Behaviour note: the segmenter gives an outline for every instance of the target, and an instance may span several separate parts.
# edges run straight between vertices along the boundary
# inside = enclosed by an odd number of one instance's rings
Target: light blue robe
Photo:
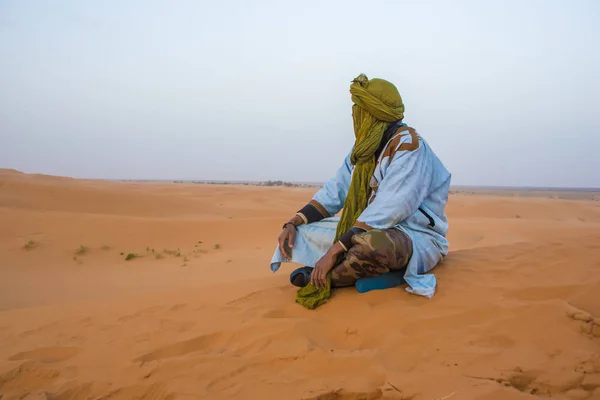
[[[436,289],[436,277],[430,271],[447,256],[449,245],[446,237],[448,226],[445,209],[448,198],[451,175],[426,142],[421,136],[400,135],[400,143],[397,134],[391,138],[386,147],[390,146],[394,139],[395,148],[392,156],[384,149],[379,159],[371,181],[371,187],[377,189],[372,195],[371,202],[357,220],[375,229],[396,228],[408,234],[413,241],[413,254],[406,269],[405,278],[408,292],[432,298]],[[274,273],[278,270],[282,262],[292,262],[311,267],[332,247],[339,217],[330,217],[314,223],[299,226],[291,260],[286,259],[277,248],[273,256],[270,267]],[[332,215],[336,215],[342,208],[350,185],[353,168],[349,153],[335,175],[312,198],[318,202]],[[414,150],[398,150],[402,144],[410,145],[418,137],[418,148]],[[435,222],[434,226],[430,227],[430,221],[418,208],[426,212]]]

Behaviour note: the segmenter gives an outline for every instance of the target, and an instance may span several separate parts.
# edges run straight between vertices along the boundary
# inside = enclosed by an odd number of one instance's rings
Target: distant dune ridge
[[[309,199],[316,188],[84,180],[27,174],[4,169],[0,175],[0,399],[384,399],[443,400],[600,399],[600,203],[593,192],[531,195],[535,190],[509,194],[504,191],[460,189],[449,200],[451,254],[435,271],[439,284],[438,293],[430,300],[395,289],[359,294],[353,289],[337,290],[329,304],[311,312],[295,304],[295,289],[288,284],[289,265],[274,275],[267,269],[282,223]]]
[[[600,188],[583,188],[533,187],[516,187],[474,186],[454,185],[451,189],[449,193],[459,195],[484,195],[522,197],[545,197],[565,199],[588,200],[595,200],[600,201]],[[127,179],[120,180],[116,179],[112,179],[107,181],[120,182],[156,183],[199,184],[226,185],[260,186],[277,187],[290,187],[313,188],[322,186],[324,182],[306,182],[274,180],[262,181],[252,181],[202,180],[177,180]],[[0,175],[5,174],[23,174],[22,172],[12,169],[0,169]],[[47,175],[37,175],[40,176],[49,176]]]

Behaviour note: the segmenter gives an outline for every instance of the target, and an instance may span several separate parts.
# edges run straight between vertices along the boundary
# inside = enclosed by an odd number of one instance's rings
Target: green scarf
[[[382,79],[375,79],[369,80],[366,75],[362,74],[355,78],[350,86],[351,99],[353,103],[352,110],[355,138],[355,144],[351,156],[351,162],[355,167],[352,175],[352,179],[333,243],[337,242],[341,236],[354,226],[355,222],[367,206],[371,190],[370,183],[376,164],[374,155],[380,144],[384,133],[390,123],[403,119],[404,113],[404,106],[400,95],[396,87],[391,83]],[[326,287],[319,290],[311,283],[298,290],[296,301],[307,308],[313,309],[327,302],[331,294],[331,277],[328,273]]]

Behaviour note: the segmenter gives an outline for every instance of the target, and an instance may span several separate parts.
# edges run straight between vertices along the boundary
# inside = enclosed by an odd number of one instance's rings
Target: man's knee
[[[331,271],[332,287],[342,287],[355,285],[353,284],[364,275],[360,266],[354,263],[350,263],[346,260],[340,264]]]
[[[353,246],[348,253],[348,257],[351,261],[368,266],[370,270],[375,266],[379,266],[387,268],[394,268],[396,256],[394,243],[387,231],[383,230],[372,230],[355,236],[353,239]]]
[[[358,279],[367,276],[372,276],[387,272],[389,269],[390,259],[391,247],[387,252],[385,247],[381,248],[376,247],[381,236],[380,231],[370,231],[356,236],[361,236],[353,241],[353,246],[348,252],[344,260],[336,270],[339,271],[339,275],[351,277]]]
[[[355,236],[353,239],[353,246],[349,250],[343,262],[332,270],[332,284],[337,287],[353,285],[358,279],[370,276],[377,276],[389,272],[390,270],[399,269],[405,267],[412,253],[412,243],[407,235],[402,232],[395,230],[372,230]]]
[[[353,258],[371,264],[381,265],[389,269],[400,269],[405,267],[408,263],[412,255],[412,242],[409,236],[405,233],[396,229],[388,229],[386,230],[373,230],[357,235],[353,238],[353,246],[348,253],[348,257]]]

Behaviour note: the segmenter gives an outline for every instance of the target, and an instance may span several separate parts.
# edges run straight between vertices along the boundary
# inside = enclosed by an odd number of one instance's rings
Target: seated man
[[[444,209],[447,201],[451,175],[422,137],[412,128],[403,123],[404,107],[400,94],[393,84],[382,79],[369,79],[361,73],[350,85],[355,138],[354,146],[335,175],[314,195],[313,199],[284,225],[271,265],[273,273],[278,270],[282,262],[295,262],[305,266],[291,273],[291,282],[299,287],[311,286],[312,290],[305,289],[305,295],[313,295],[319,291],[328,291],[330,287],[353,286],[359,279],[403,270],[408,292],[430,297],[434,295],[436,284],[435,276],[426,273],[439,263],[449,251],[446,236],[448,225]],[[322,303],[321,299],[309,309]],[[334,217],[342,209],[341,217]]]

